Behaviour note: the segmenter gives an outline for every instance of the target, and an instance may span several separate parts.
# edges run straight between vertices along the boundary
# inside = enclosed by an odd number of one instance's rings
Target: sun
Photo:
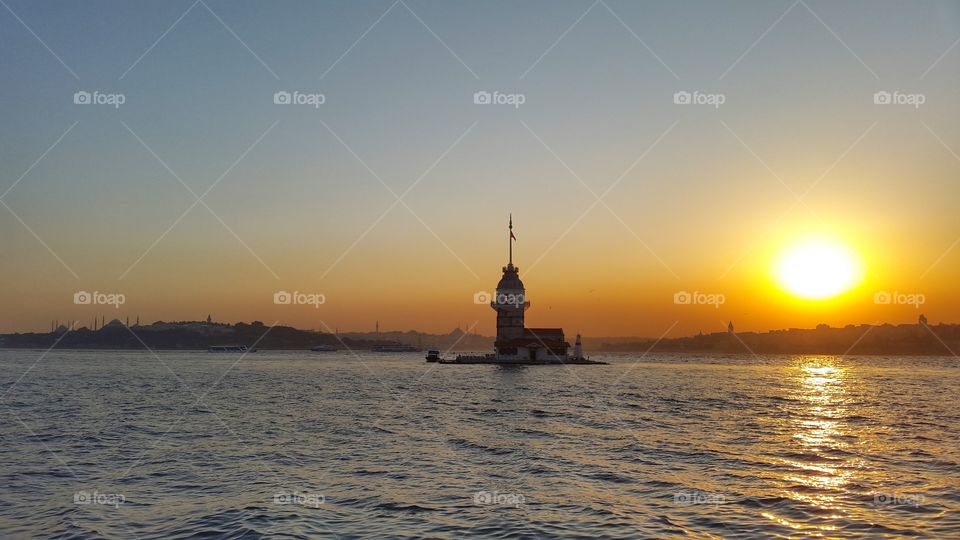
[[[813,300],[821,300],[834,297],[855,287],[863,277],[862,265],[853,250],[838,241],[827,238],[813,238],[799,241],[785,249],[775,263],[773,271],[775,279],[781,288],[797,297]]]

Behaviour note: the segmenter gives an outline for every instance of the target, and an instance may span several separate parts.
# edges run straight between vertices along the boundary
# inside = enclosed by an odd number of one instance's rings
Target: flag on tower
[[[512,230],[510,232],[510,237],[512,240],[516,240],[516,238]]]

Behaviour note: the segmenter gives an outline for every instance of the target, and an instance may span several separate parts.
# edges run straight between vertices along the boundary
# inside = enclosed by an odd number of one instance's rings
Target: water
[[[495,538],[782,537],[960,537],[960,360],[951,358],[723,357],[672,355],[607,357],[612,366],[510,368],[424,364],[420,355],[364,355],[363,363],[347,354],[273,353],[238,354],[115,352],[53,352],[0,350],[0,537],[104,538],[353,538],[366,537]]]

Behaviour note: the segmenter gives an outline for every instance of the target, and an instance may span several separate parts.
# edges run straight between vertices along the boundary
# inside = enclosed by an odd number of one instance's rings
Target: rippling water
[[[960,537],[960,360],[950,358],[726,357],[671,355],[607,357],[611,366],[537,367],[449,366],[423,363],[420,355],[365,355],[362,362],[346,354],[257,353],[246,356],[197,353],[0,351],[0,476],[0,537],[139,538],[576,537],[580,538],[695,537]]]

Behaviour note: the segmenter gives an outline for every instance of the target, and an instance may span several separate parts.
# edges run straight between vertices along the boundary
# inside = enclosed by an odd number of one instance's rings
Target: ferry
[[[215,353],[229,352],[232,353],[239,352],[241,353],[256,352],[256,349],[250,348],[244,345],[215,345],[208,347],[208,352]]]
[[[441,360],[440,351],[437,349],[428,349],[427,353],[425,358],[428,363],[438,362]]]
[[[335,352],[339,350],[337,348],[329,345],[318,345],[310,348],[311,351],[316,352]]]

